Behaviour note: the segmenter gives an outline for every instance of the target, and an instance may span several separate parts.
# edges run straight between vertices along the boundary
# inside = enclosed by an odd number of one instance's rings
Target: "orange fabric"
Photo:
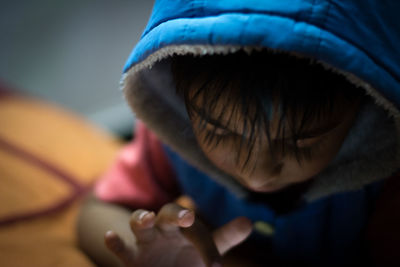
[[[122,145],[118,140],[100,131],[76,116],[56,106],[34,99],[14,95],[0,96],[0,252],[0,266],[93,266],[86,256],[79,250],[76,243],[75,224],[80,196],[87,190],[106,169]]]
[[[17,267],[36,266],[51,267],[55,266],[68,267],[72,266],[77,267],[93,267],[95,266],[87,257],[84,253],[79,250],[74,227],[79,206],[75,204],[60,212],[56,213],[52,215],[39,217],[39,218],[10,225],[0,227],[0,266],[10,266]]]

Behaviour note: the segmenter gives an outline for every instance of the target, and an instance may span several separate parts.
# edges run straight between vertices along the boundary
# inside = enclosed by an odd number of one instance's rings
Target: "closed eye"
[[[309,147],[314,145],[319,142],[322,136],[318,136],[316,137],[304,138],[296,140],[296,144],[298,148]]]
[[[205,127],[206,131],[207,129],[208,134],[210,134],[221,137],[229,136],[233,135],[237,135],[237,133],[235,133],[228,129],[227,128],[219,127],[209,123],[207,123]]]

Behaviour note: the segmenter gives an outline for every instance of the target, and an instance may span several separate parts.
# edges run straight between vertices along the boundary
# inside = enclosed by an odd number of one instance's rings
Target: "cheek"
[[[293,179],[295,182],[307,180],[307,178],[310,178],[318,174],[325,169],[336,155],[340,147],[340,142],[336,141],[334,142],[329,142],[319,154],[314,156],[312,160],[302,162],[301,164],[296,161],[298,160],[293,159],[289,160],[285,165],[286,169],[290,173],[292,174]]]
[[[206,156],[219,168],[230,173],[235,173],[228,170],[234,169],[237,164],[236,163],[236,158],[232,152],[225,149],[217,148],[210,150],[205,149],[203,150]]]
[[[217,167],[223,171],[234,176],[238,175],[240,171],[239,166],[237,162],[237,157],[235,152],[230,149],[226,147],[220,146],[213,148],[212,149],[202,144],[198,144],[207,158]]]
[[[233,148],[233,144],[224,144],[220,143],[220,145],[216,146],[213,144],[207,144],[204,140],[204,136],[200,134],[195,132],[196,137],[198,144],[200,148],[203,152],[206,157],[217,167],[227,173],[233,175],[238,175],[237,153]]]
[[[323,170],[327,165],[325,161],[315,160],[307,162],[299,163],[296,159],[292,159],[286,161],[283,169],[281,173],[281,177],[282,181],[289,183],[296,183],[305,181],[312,178]]]

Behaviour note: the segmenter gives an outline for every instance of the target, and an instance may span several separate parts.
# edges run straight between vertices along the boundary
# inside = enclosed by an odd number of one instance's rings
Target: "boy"
[[[221,256],[254,233],[246,242],[246,247],[255,247],[245,260],[264,264],[295,264],[319,265],[370,264],[369,250],[377,257],[384,255],[374,249],[377,244],[388,244],[383,231],[379,232],[377,225],[388,218],[385,212],[378,212],[381,205],[396,207],[393,195],[382,205],[383,185],[399,169],[397,131],[395,120],[387,114],[398,116],[396,93],[400,85],[391,75],[397,73],[398,65],[384,56],[379,62],[370,59],[378,52],[382,32],[363,32],[364,36],[347,20],[347,12],[365,13],[366,5],[355,1],[344,3],[299,1],[289,6],[262,1],[255,3],[235,1],[214,3],[157,1],[148,27],[127,64],[124,88],[127,99],[136,114],[146,125],[139,123],[135,140],[122,152],[118,162],[96,187],[95,197],[83,207],[79,225],[82,246],[98,263],[113,265],[116,258],[127,266],[215,266],[227,259]],[[201,219],[194,217],[194,212],[171,203],[181,193],[190,196]],[[372,29],[382,25],[379,10],[375,19],[360,20]],[[396,19],[389,8],[384,14],[389,26]],[[344,36],[353,42],[345,42],[333,34],[345,27]],[[367,36],[370,43],[362,54],[357,48]],[[371,246],[367,244],[366,229],[370,223],[372,231]],[[106,251],[101,238],[108,229],[104,242],[117,257]],[[114,204],[121,204],[136,210],[132,213]],[[398,58],[397,52],[384,47]],[[157,133],[156,138],[146,127]],[[201,224],[202,219],[208,228]]]

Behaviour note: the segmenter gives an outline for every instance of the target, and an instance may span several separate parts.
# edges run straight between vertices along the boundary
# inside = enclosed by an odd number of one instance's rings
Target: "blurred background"
[[[94,263],[79,249],[76,230],[76,219],[84,196],[90,192],[96,182],[107,172],[124,143],[120,141],[131,139],[134,116],[128,107],[118,87],[123,67],[132,49],[138,41],[150,15],[153,0],[0,0],[0,266],[22,267],[27,266],[68,266],[94,267]]]
[[[17,0],[0,0],[0,82],[23,93],[56,103],[78,114],[110,132],[124,136],[130,135],[134,119],[119,90],[119,81],[121,77],[122,68],[130,52],[138,40],[151,12],[153,1],[149,0],[61,0],[57,1],[51,0]]]

